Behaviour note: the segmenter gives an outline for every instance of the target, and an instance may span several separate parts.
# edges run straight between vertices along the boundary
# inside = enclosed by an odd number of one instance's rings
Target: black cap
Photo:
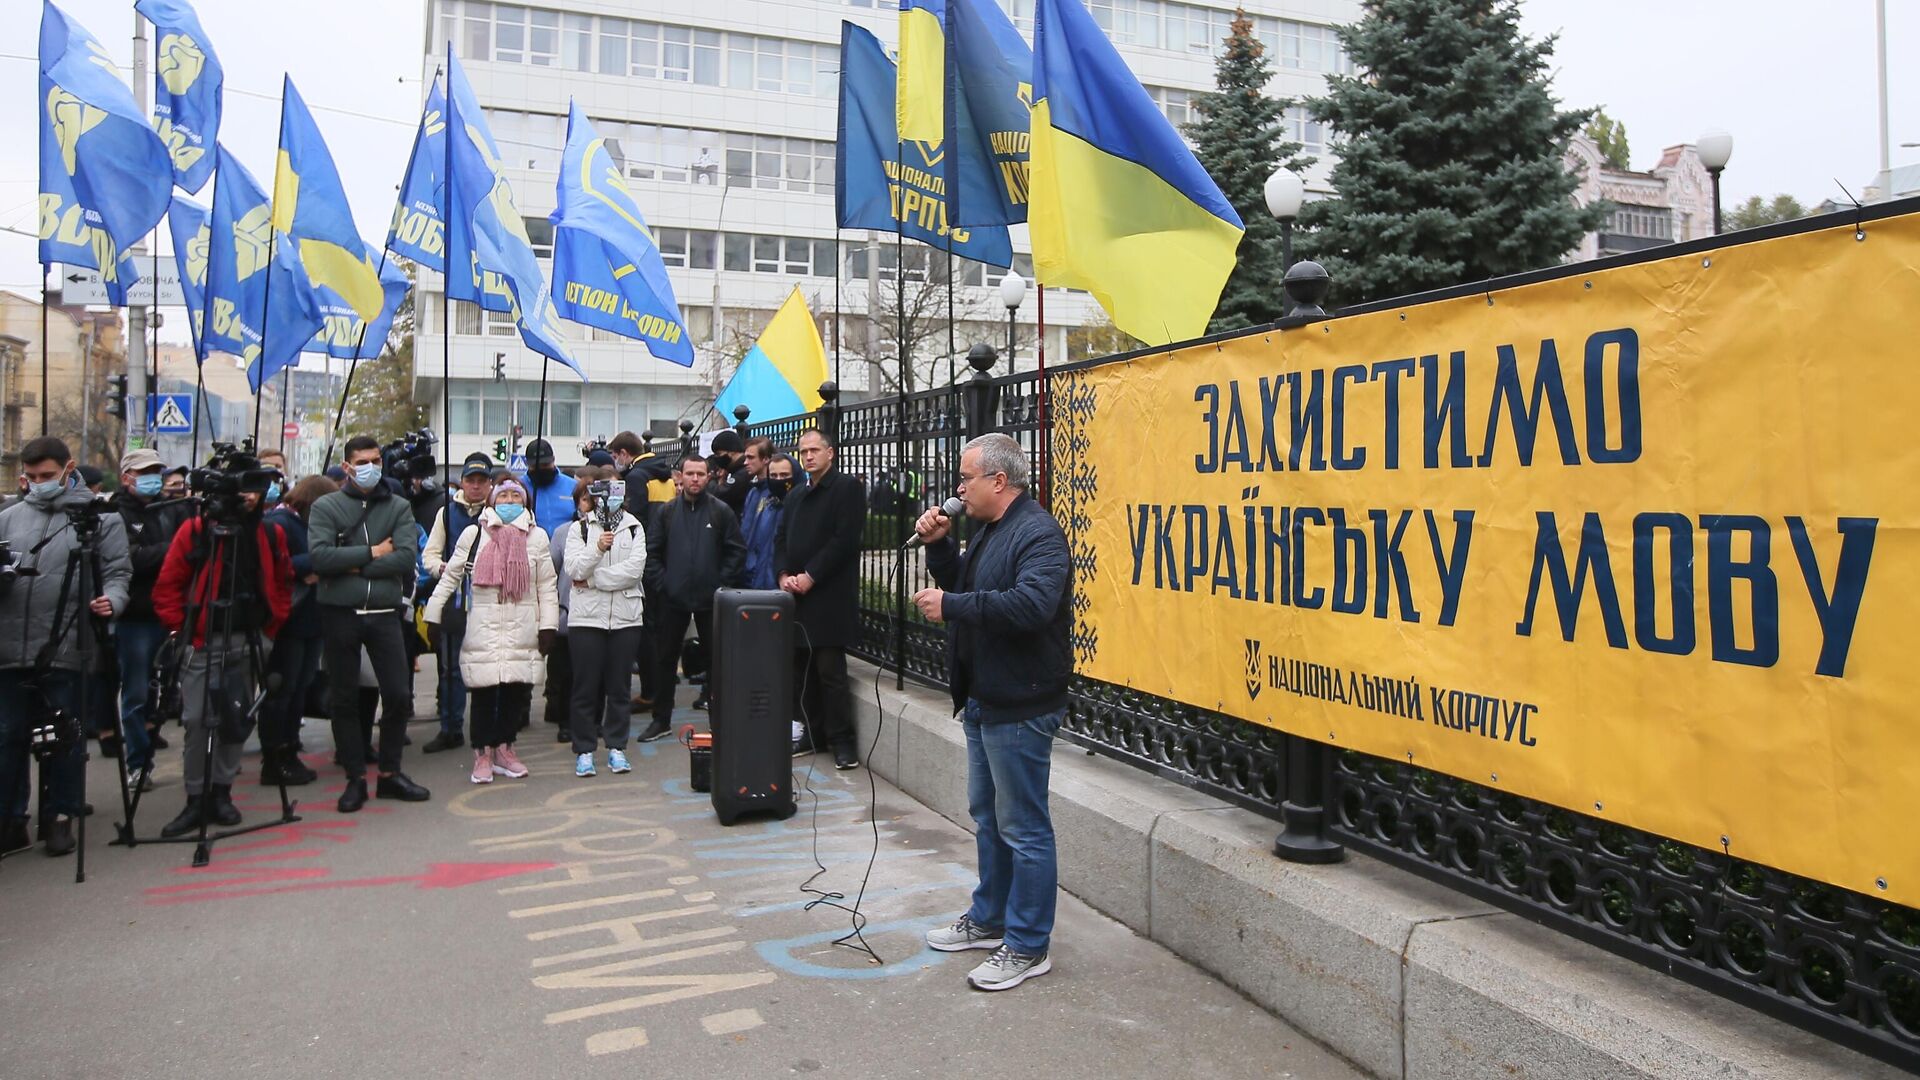
[[[536,438],[527,444],[525,455],[526,461],[530,467],[540,464],[551,464],[556,458],[552,447],[548,441],[542,438]]]
[[[738,432],[730,427],[717,432],[712,441],[711,448],[714,452],[739,453],[744,452],[744,441]]]
[[[463,479],[468,476],[477,474],[491,476],[494,468],[491,458],[483,453],[477,452],[469,455],[465,458],[461,475]]]

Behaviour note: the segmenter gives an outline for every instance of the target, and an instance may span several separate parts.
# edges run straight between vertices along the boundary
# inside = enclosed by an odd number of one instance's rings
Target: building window
[[[456,336],[473,336],[481,334],[482,330],[481,310],[477,305],[470,302],[457,300],[452,303],[454,315],[454,332]]]
[[[1287,138],[1302,145],[1304,153],[1315,156],[1324,155],[1326,148],[1325,128],[1321,122],[1312,118],[1305,106],[1294,106],[1286,109],[1283,118]]]
[[[519,332],[514,318],[511,312],[497,312],[483,309],[483,316],[485,324],[485,335],[493,337],[517,337]]]
[[[523,223],[536,258],[544,260],[553,259],[554,231],[551,221],[544,217],[523,217]]]

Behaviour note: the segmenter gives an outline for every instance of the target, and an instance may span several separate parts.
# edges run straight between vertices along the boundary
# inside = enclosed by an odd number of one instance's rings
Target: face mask
[[[494,508],[496,515],[502,523],[510,525],[520,517],[525,508],[521,504],[498,504]]]
[[[782,479],[769,479],[766,484],[770,495],[775,498],[783,498],[791,489],[792,481],[789,477]]]
[[[265,505],[271,505],[279,502],[283,495],[283,490],[280,482],[274,482],[269,485],[265,495]]]
[[[63,478],[39,483],[30,483],[29,488],[29,496],[42,501],[49,501],[61,495],[67,488],[67,483]]]
[[[164,483],[164,477],[158,474],[144,474],[136,476],[134,491],[140,496],[149,498],[159,495],[163,489]]]
[[[381,466],[377,463],[366,463],[352,467],[352,476],[355,486],[364,491],[370,491],[380,482],[382,471]]]

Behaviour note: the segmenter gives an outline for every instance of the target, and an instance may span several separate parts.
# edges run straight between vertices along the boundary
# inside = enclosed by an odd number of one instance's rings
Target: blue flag
[[[304,280],[313,288],[328,287],[346,301],[363,320],[377,319],[384,301],[375,261],[368,259],[331,154],[290,76],[283,83],[282,122],[273,196],[273,226],[304,271]]]
[[[322,323],[320,331],[305,347],[303,351],[321,353],[337,359],[365,359],[379,356],[386,346],[394,318],[411,285],[408,275],[394,261],[388,260],[381,265],[379,278],[383,294],[382,308],[373,322],[364,321],[348,302],[331,288],[323,285],[314,289],[313,306]],[[367,258],[380,262],[380,252],[371,245],[366,245]]]
[[[946,159],[948,182],[952,183],[956,165],[965,169],[971,162],[989,162],[993,174],[988,197],[977,197],[973,188],[965,188],[953,214],[956,225],[1007,225],[1026,221],[1033,53],[1000,6],[992,0],[947,0],[947,38],[954,108],[966,110],[968,121],[954,141],[955,152]]]
[[[614,159],[576,102],[570,112],[567,140],[560,167],[557,210],[551,215],[555,240],[553,297],[560,316],[642,341],[653,355],[684,367],[693,366],[694,352],[656,242]]]
[[[156,227],[172,196],[172,168],[167,149],[139,109],[128,87],[119,81],[110,55],[88,32],[51,3],[44,4],[39,43],[39,261],[99,269],[114,305],[124,305],[126,290],[137,278],[124,251]]]
[[[252,174],[221,145],[216,145],[217,167],[210,223],[205,303],[207,315],[201,341],[203,349],[241,356],[248,364],[249,379],[255,390],[294,359],[321,325],[312,308],[311,295],[292,243],[275,244],[271,202]]]
[[[202,344],[203,328],[206,312],[206,290],[210,244],[210,218],[208,209],[184,197],[175,197],[168,211],[169,227],[184,300],[188,310],[190,333],[196,357],[204,359],[206,351]]]
[[[212,174],[222,107],[223,70],[192,7],[183,0],[138,0],[134,8],[155,27],[157,39],[155,79],[154,127],[171,155],[175,185],[198,194]]]
[[[836,208],[839,227],[880,229],[895,232],[945,250],[950,232],[953,253],[1001,268],[1012,265],[1011,243],[1005,226],[950,230],[953,205],[948,193],[958,189],[961,203],[992,198],[993,176],[983,159],[961,160],[957,184],[943,174],[950,143],[898,142],[895,133],[896,68],[872,32],[843,21],[836,182]],[[971,145],[973,134],[964,110],[956,110],[955,144]]]
[[[386,245],[388,250],[437,272],[445,269],[445,230],[446,96],[441,84],[436,78],[425,103]]]
[[[510,187],[502,174],[500,155],[470,86],[450,46],[448,65],[448,109],[447,228],[448,290],[452,298],[476,300],[489,310],[511,312],[526,346],[586,376],[563,343],[563,330]]]

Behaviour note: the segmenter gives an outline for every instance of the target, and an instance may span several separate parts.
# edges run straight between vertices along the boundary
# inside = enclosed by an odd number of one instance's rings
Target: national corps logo
[[[170,93],[177,96],[186,94],[204,70],[206,59],[204,52],[190,36],[175,33],[163,36],[160,42],[157,71]]]
[[[1245,639],[1245,683],[1251,701],[1258,698],[1262,685],[1261,669],[1262,649],[1261,642],[1253,639]]]

